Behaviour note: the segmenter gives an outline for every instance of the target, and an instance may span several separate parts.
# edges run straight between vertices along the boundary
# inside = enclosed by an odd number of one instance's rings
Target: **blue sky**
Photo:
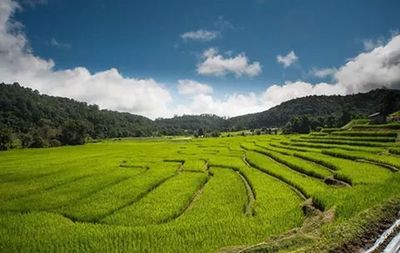
[[[51,64],[45,68],[53,73],[46,79],[30,79],[24,76],[20,79],[30,84],[23,84],[54,95],[68,96],[91,103],[99,103],[101,107],[144,114],[150,117],[167,116],[185,113],[215,113],[229,116],[266,109],[284,100],[309,94],[299,93],[295,90],[303,84],[311,85],[311,94],[351,93],[373,88],[370,84],[360,83],[359,88],[346,86],[341,80],[338,71],[350,61],[365,53],[373,53],[375,48],[388,46],[400,29],[400,2],[395,0],[337,0],[333,1],[311,0],[244,0],[164,1],[92,0],[88,1],[68,0],[20,0],[19,7],[11,7],[8,21],[21,23],[24,27],[12,28],[23,34],[26,41],[21,50],[26,54]],[[64,87],[52,88],[43,85],[68,70],[75,70],[81,66],[92,75],[115,68],[121,77],[136,80],[153,80],[157,89],[158,85],[168,93],[164,102],[151,112],[139,103],[120,105],[113,100],[103,103],[100,98],[79,95],[79,85],[67,93]],[[303,82],[281,93],[295,93],[291,96],[285,95],[279,100],[267,101],[274,94],[265,94],[271,85],[283,86],[288,82]],[[398,88],[397,76],[377,84]],[[193,93],[179,91],[178,86],[188,85],[188,80],[192,82]],[[339,84],[344,87],[337,89],[315,86],[319,84],[335,85]],[[216,104],[202,111],[198,102]],[[11,6],[17,2],[10,0],[3,0]],[[228,109],[241,108],[234,112],[224,113]],[[247,103],[249,99],[257,100],[257,103]],[[202,85],[212,89],[197,89]],[[237,103],[232,108],[229,103]],[[241,105],[243,101],[246,111]]]

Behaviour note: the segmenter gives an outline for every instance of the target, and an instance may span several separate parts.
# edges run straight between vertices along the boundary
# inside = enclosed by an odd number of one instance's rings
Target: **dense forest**
[[[343,96],[309,96],[288,101],[266,111],[227,119],[214,115],[205,114],[176,116],[168,119],[162,118],[152,120],[142,116],[132,114],[99,109],[98,105],[91,105],[66,98],[44,95],[35,90],[22,87],[17,83],[11,84],[0,83],[0,149],[8,149],[12,147],[42,147],[81,144],[88,140],[93,139],[128,137],[139,137],[173,135],[192,135],[199,136],[203,135],[218,136],[220,131],[237,131],[245,129],[285,128],[287,132],[302,132],[320,127],[336,127],[347,123],[351,118],[360,117],[379,111],[387,113],[400,109],[400,91],[380,89],[371,91],[367,93]]]
[[[220,131],[224,131],[229,130],[227,124],[226,119],[215,115],[205,114],[199,115],[190,115],[176,116],[172,118],[159,118],[154,121],[156,127],[162,135],[203,135],[206,133],[215,134]]]
[[[78,102],[71,99],[44,95],[40,95],[38,91],[21,87],[19,84],[15,83],[11,85],[0,84],[0,138],[5,138],[12,133],[12,138],[20,142],[11,145],[20,145],[23,147],[36,147],[57,146],[63,144],[67,144],[71,145],[84,143],[87,138],[97,139],[102,138],[135,136],[135,137],[152,135],[155,130],[153,121],[145,117],[126,113],[122,113],[106,110],[99,110],[98,105],[89,105],[83,102]]]
[[[338,95],[328,96],[309,96],[295,99],[284,102],[279,105],[262,112],[235,117],[228,119],[228,125],[232,128],[241,129],[246,128],[251,129],[265,127],[280,127],[284,126],[293,119],[307,117],[311,122],[313,128],[318,126],[327,127],[336,127],[344,125],[351,118],[363,117],[376,112],[380,112],[388,114],[400,109],[400,90],[377,89],[369,92],[343,96]]]

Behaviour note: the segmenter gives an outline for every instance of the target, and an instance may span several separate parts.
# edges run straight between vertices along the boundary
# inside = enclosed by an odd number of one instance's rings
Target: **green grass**
[[[332,172],[325,168],[317,164],[308,162],[303,159],[297,157],[291,156],[288,154],[283,154],[272,150],[256,148],[255,147],[254,151],[265,155],[280,163],[285,165],[289,168],[296,171],[314,178],[323,179],[332,175]]]
[[[266,241],[279,242],[274,239],[300,227],[311,218],[304,208],[309,202],[322,211],[335,210],[335,220],[321,227],[319,237],[309,236],[298,237],[279,246],[294,249],[310,249],[315,247],[324,251],[334,250],[347,240],[340,238],[334,242],[342,228],[352,239],[359,231],[359,216],[369,212],[371,207],[384,205],[390,198],[400,198],[400,174],[392,171],[387,167],[400,168],[399,148],[391,132],[359,132],[341,131],[336,133],[333,129],[330,135],[270,135],[188,139],[167,138],[107,140],[82,146],[42,149],[13,150],[0,153],[0,252],[214,252],[224,249],[236,249]],[[331,178],[350,183],[346,186],[331,185],[324,182]],[[325,246],[320,246],[319,241],[330,242]],[[369,142],[372,146],[360,146]]]
[[[330,133],[333,135],[342,136],[349,136],[368,137],[397,137],[398,133],[394,131],[341,131],[337,132],[334,132]]]
[[[388,149],[389,153],[397,155],[400,155],[400,148],[390,148]]]
[[[180,174],[172,178],[160,185],[138,201],[127,205],[101,220],[101,222],[109,224],[115,224],[135,226],[151,224],[156,224],[171,221],[183,214],[191,202],[195,193],[201,186],[205,184],[207,178],[206,174],[194,173],[180,173]]]
[[[345,152],[341,150],[331,149],[333,150],[323,150],[322,153],[332,156],[337,157],[353,160],[361,160],[373,162],[383,165],[387,165],[395,167],[396,169],[400,169],[400,157],[388,155],[380,154],[373,154],[365,152],[356,151],[352,152]]]
[[[305,139],[292,139],[293,142],[302,142],[313,143],[332,144],[346,145],[353,146],[357,146],[376,147],[389,147],[391,144],[384,142],[379,143],[377,142],[369,142],[358,140],[359,141],[349,140],[339,140],[332,138],[328,139],[328,138],[312,138],[304,140]]]
[[[389,178],[391,174],[389,170],[374,164],[363,163],[352,160],[345,159],[331,156],[319,153],[297,153],[294,155],[306,159],[333,169],[342,176],[346,176],[351,179],[354,184],[376,183]]]
[[[174,169],[155,171],[151,170],[144,172],[146,174],[138,174],[141,176],[134,176],[127,180],[121,182],[110,187],[104,188],[92,195],[77,202],[60,209],[61,213],[76,220],[83,221],[95,221],[126,206],[139,199],[155,186],[169,178],[173,175],[177,165],[174,165]]]
[[[335,148],[340,149],[347,151],[362,151],[372,153],[379,153],[385,150],[385,148],[390,147],[390,145],[382,147],[371,147],[352,145],[341,144],[323,143],[316,143],[304,141],[293,141],[295,142],[289,141],[282,141],[281,144],[286,146],[293,147],[307,148],[318,149],[331,149]]]
[[[327,136],[303,136],[299,137],[302,139],[311,140],[331,140],[338,141],[336,140],[343,141],[348,141],[373,142],[395,142],[397,138],[393,137],[368,137],[362,136],[358,137],[350,136],[341,136],[329,135]]]

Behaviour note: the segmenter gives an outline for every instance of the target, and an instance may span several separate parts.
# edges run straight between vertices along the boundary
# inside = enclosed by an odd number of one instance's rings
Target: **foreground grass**
[[[211,252],[223,249],[235,249],[258,243],[300,226],[309,219],[303,212],[303,206],[310,200],[318,210],[335,210],[335,219],[321,227],[319,241],[336,241],[333,237],[343,226],[355,239],[358,232],[356,219],[372,207],[381,205],[391,198],[400,196],[400,176],[386,167],[400,168],[400,161],[396,153],[398,146],[385,135],[359,135],[350,136],[309,138],[304,136],[245,136],[203,139],[134,139],[118,141],[107,141],[76,147],[65,147],[48,149],[16,150],[0,153],[0,252],[116,252]],[[316,244],[315,240],[300,237],[292,246],[306,249]],[[347,183],[343,185],[330,185],[326,179],[334,179]],[[322,251],[327,251],[340,246],[332,243],[328,248],[317,246]],[[346,242],[341,239],[338,244]],[[357,143],[365,144],[359,147]]]

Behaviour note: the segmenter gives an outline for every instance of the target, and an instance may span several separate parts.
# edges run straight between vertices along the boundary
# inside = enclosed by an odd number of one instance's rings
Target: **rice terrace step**
[[[399,172],[387,169],[386,165],[400,167],[400,157],[384,150],[398,146],[394,141],[389,147],[381,146],[373,152],[341,149],[337,143],[318,149],[283,149],[292,143],[296,144],[299,137],[307,143],[306,135],[282,136],[258,136],[194,139],[177,142],[168,139],[105,141],[81,146],[50,149],[18,150],[0,153],[2,183],[0,187],[1,211],[1,246],[17,251],[13,242],[25,236],[24,244],[17,246],[26,251],[49,244],[45,247],[70,251],[92,250],[96,247],[111,249],[117,240],[127,251],[141,251],[147,247],[155,251],[211,251],[222,249],[229,251],[242,249],[248,253],[257,244],[257,248],[284,247],[288,242],[293,248],[304,247],[304,252],[313,247],[329,248],[341,244],[350,243],[359,236],[360,217],[376,212],[376,217],[366,217],[373,222],[384,214],[376,210],[400,201],[397,195],[400,191]],[[66,160],[78,157],[86,164],[70,163],[67,169],[58,172]],[[286,242],[278,245],[269,238],[292,231],[292,235],[278,239]],[[337,238],[335,234],[336,229],[343,229],[351,237]],[[195,239],[208,242],[205,244],[181,244]],[[343,180],[344,184],[326,183],[334,178]],[[374,164],[358,161],[358,157],[373,160]],[[233,156],[227,146],[241,150]],[[315,223],[316,229],[306,228],[312,219]],[[30,234],[39,232],[40,244]],[[96,160],[88,159],[94,154],[102,154]],[[183,146],[190,153],[186,154],[179,152]],[[138,156],[142,152],[152,154],[151,156]],[[29,188],[29,193],[21,191],[21,187]],[[32,180],[26,179],[25,173],[31,174]],[[208,150],[217,150],[217,154],[211,154]],[[46,157],[41,156],[41,152],[48,152]],[[309,233],[313,237],[302,238]],[[73,177],[78,171],[81,176]],[[323,229],[325,223],[331,225]],[[396,204],[393,209],[400,209]],[[91,237],[85,241],[80,239]]]

